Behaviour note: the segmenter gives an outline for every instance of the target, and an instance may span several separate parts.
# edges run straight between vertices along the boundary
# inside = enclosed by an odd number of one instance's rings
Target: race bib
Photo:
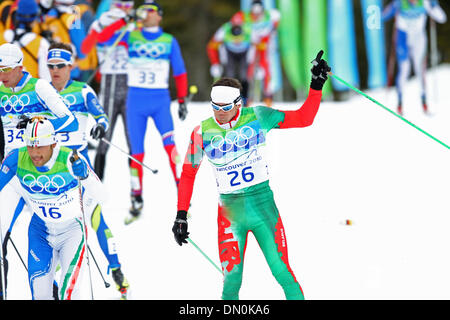
[[[117,46],[111,55],[107,57],[101,65],[100,72],[103,74],[126,74],[128,67],[128,54],[126,48],[122,46]],[[104,53],[102,53],[103,57],[101,59],[107,54],[108,50],[107,48]]]
[[[78,145],[84,146],[88,144],[86,132],[87,124],[88,118],[87,120],[87,115],[83,115],[77,114],[76,116],[79,126],[77,131],[57,133],[57,140],[60,145],[67,146],[80,146]]]
[[[5,154],[9,153],[10,151],[14,149],[24,147],[25,143],[23,135],[24,133],[24,129],[18,129],[14,126],[9,126],[5,125],[4,128],[5,150]]]
[[[267,181],[269,178],[267,163],[265,159],[263,149],[265,148],[261,146],[259,147],[255,147],[236,159],[223,166],[214,166],[213,169],[215,174],[219,193],[224,194],[233,192],[245,188]]]
[[[128,75],[128,86],[132,87],[136,87],[152,89],[164,89],[168,88],[169,84],[169,78],[170,66],[169,61],[161,59],[156,60],[151,60],[142,65],[136,65],[130,64]]]
[[[27,202],[31,207],[32,211],[39,216],[42,220],[54,223],[59,223],[80,216],[81,211],[81,207],[79,189],[76,188],[63,193],[57,196],[44,198],[34,196],[33,194],[27,193]],[[48,192],[57,192],[58,189],[62,182],[56,174],[51,180],[45,175],[35,179],[28,177],[24,177],[25,181],[29,186],[31,188],[37,191],[42,189]]]

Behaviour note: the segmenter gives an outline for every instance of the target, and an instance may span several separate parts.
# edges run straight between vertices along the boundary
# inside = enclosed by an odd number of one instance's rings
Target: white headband
[[[215,103],[233,103],[239,96],[240,98],[240,90],[237,88],[226,86],[214,86],[211,91],[211,101]]]

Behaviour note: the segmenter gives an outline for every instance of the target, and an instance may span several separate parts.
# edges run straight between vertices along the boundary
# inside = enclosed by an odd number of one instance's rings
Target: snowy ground
[[[313,126],[309,128],[271,131],[268,138],[271,185],[287,234],[290,264],[308,299],[450,299],[450,201],[450,152],[444,147],[368,100],[355,94],[349,101],[339,103],[323,102]],[[105,218],[117,241],[122,268],[131,285],[130,299],[220,299],[222,286],[222,275],[191,245],[180,247],[175,243],[171,230],[176,212],[176,191],[160,137],[150,120],[146,141],[146,164],[159,170],[157,175],[145,171],[144,211],[141,219],[126,227],[123,221],[129,206],[129,176],[126,157],[116,149],[110,149],[107,161],[105,185],[111,195],[104,211]],[[450,143],[450,91],[450,66],[446,65],[427,75],[432,116],[422,114],[416,78],[409,82],[404,104],[404,117],[445,143]],[[217,239],[217,194],[211,169],[205,160],[196,179],[189,223],[192,240],[218,264]],[[245,258],[244,279],[240,295],[241,299],[284,299],[284,294],[274,279],[254,238],[250,233]],[[173,104],[178,151],[184,156],[190,133],[194,126],[212,114],[208,103],[190,103],[188,118],[182,123],[175,117],[177,105]],[[25,270],[10,244],[9,253],[10,266],[8,299],[31,299]],[[106,275],[107,263],[91,230],[89,243],[111,287],[106,289],[95,266],[91,263],[95,299],[119,299],[111,275]],[[12,237],[21,254],[26,258],[26,219],[22,218],[14,230]],[[395,92],[382,89],[367,93],[391,108],[396,105]],[[122,123],[118,123],[112,142],[126,149]],[[295,109],[296,103],[275,103],[274,107],[281,109]],[[438,97],[434,95],[432,86],[439,83]],[[344,225],[347,218],[353,221],[352,226]]]

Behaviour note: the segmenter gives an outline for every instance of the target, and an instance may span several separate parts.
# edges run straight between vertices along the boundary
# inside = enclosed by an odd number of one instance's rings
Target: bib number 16
[[[61,213],[56,210],[59,210],[59,208],[55,207],[50,207],[47,213],[46,207],[42,206],[39,207],[42,211],[43,216],[47,218],[48,217],[52,217],[50,218],[56,219],[61,218]]]
[[[227,173],[227,175],[232,176],[230,181],[230,185],[234,187],[235,186],[241,185],[241,181],[248,183],[252,181],[255,177],[253,172],[251,171],[252,167],[248,165],[248,167],[243,168],[241,172],[237,171],[231,171]]]

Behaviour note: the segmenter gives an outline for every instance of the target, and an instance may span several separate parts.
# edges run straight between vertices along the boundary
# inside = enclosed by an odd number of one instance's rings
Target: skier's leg
[[[247,241],[248,229],[241,223],[244,221],[235,221],[234,219],[241,215],[243,209],[242,202],[237,201],[233,204],[224,202],[219,204],[218,215],[218,246],[220,259],[224,276],[222,296],[222,300],[238,300],[242,281],[243,269],[245,252]]]
[[[414,71],[419,81],[420,85],[420,91],[422,102],[424,105],[424,111],[427,112],[426,105],[426,60],[427,40],[427,36],[425,32],[421,32],[416,35],[410,45],[411,47],[411,55]]]
[[[398,71],[396,79],[396,85],[398,97],[398,111],[401,115],[403,110],[402,111],[403,103],[402,98],[403,90],[410,73],[410,68],[409,51],[407,43],[407,36],[406,32],[397,29],[397,37],[396,50],[398,66]]]
[[[145,99],[145,95],[130,93],[129,91],[127,101],[127,124],[131,148],[131,155],[142,163],[144,159],[144,142],[147,126],[148,116],[139,110],[141,105],[149,103]],[[131,161],[130,169],[131,171],[131,194],[134,196],[141,196],[143,185],[143,167],[139,164],[137,162]]]
[[[253,226],[252,231],[264,255],[273,275],[282,287],[285,293],[286,299],[299,300],[303,300],[304,296],[301,288],[295,277],[293,272],[289,265],[286,234],[279,213],[272,196],[268,194],[267,198],[263,201],[258,203],[258,206],[254,208],[255,213],[260,217],[260,222]]]
[[[58,260],[57,256],[57,252],[53,249],[48,240],[48,231],[43,221],[34,214],[29,225],[28,235],[29,239],[28,258],[28,271],[29,283],[33,300],[53,300],[53,287],[55,272]]]
[[[112,94],[111,83],[113,75],[103,75],[101,79],[101,84],[100,101],[110,122],[109,129],[105,135],[105,139],[111,141],[112,136],[114,129],[117,116],[114,116],[114,109],[113,104],[108,97]],[[101,140],[97,148],[96,155],[94,161],[94,170],[99,178],[103,181],[104,175],[104,170],[106,162],[106,155],[109,148],[109,145]]]
[[[74,219],[77,221],[72,221],[65,227],[63,232],[58,235],[59,239],[57,244],[59,253],[59,259],[61,266],[61,275],[59,289],[59,296],[60,300],[82,299],[81,285],[84,273],[87,267],[87,262],[86,257],[87,253],[87,249],[84,229],[85,225],[81,219]]]

